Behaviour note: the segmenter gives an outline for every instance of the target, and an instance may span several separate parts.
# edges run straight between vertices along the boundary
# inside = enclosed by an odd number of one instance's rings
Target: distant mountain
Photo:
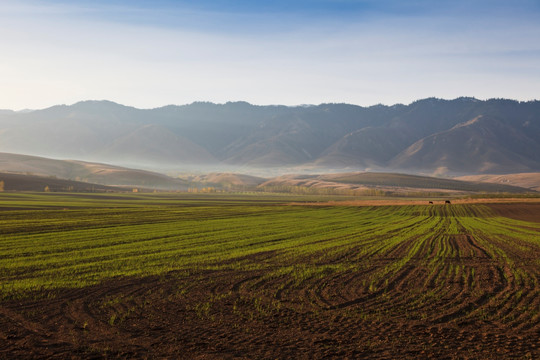
[[[493,173],[497,174],[540,171],[540,101],[521,102],[501,99],[482,101],[472,98],[449,100],[430,98],[404,105],[363,107],[344,104],[323,104],[316,106],[257,106],[242,102],[221,104],[201,103],[144,110],[105,101],[83,101],[70,106],[62,105],[30,112],[0,111],[0,151],[58,158],[73,158],[147,169],[179,169],[186,166],[205,167],[206,171],[225,171],[229,168],[299,168],[317,170],[366,170],[413,172],[448,175]]]
[[[319,165],[326,165],[333,167],[340,165],[344,167],[351,166],[356,166],[362,168],[380,167],[387,163],[398,153],[409,144],[411,135],[406,133],[401,129],[389,127],[367,127],[351,132],[343,137],[324,151],[315,163]]]
[[[100,159],[105,159],[109,162],[116,163],[121,162],[134,164],[147,162],[156,165],[164,165],[177,163],[190,164],[209,163],[218,162],[206,149],[186,138],[176,134],[164,127],[151,124],[142,126],[131,132],[114,140],[96,152],[96,156]]]
[[[430,164],[432,168],[441,169],[448,169],[468,173],[490,173],[523,172],[533,169],[537,169],[540,161],[540,138],[533,139],[527,133],[528,129],[491,116],[485,116],[481,115],[471,120],[457,125],[450,129],[427,136],[417,141],[393,158],[389,165],[394,168],[405,169],[417,169],[422,168],[424,164]]]

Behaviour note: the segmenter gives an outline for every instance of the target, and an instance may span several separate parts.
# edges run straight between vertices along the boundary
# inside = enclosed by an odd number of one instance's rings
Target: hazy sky
[[[362,105],[405,103],[432,96],[450,99],[461,96],[473,96],[481,99],[500,97],[522,100],[540,99],[540,0],[432,0],[276,0],[153,1],[142,0],[56,1],[0,0],[0,108],[8,109],[39,108],[91,99],[105,99],[141,108],[147,108],[200,101],[224,102],[242,100],[257,104],[316,104],[326,102],[344,102]]]

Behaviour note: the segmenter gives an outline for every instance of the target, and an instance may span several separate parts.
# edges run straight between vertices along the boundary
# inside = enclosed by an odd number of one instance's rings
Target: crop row
[[[43,208],[36,210],[43,201],[25,210],[2,211],[0,232],[0,289],[2,298],[11,298],[46,289],[88,286],[112,277],[157,275],[177,270],[179,274],[207,270],[251,274],[232,288],[224,288],[212,295],[216,300],[237,291],[256,307],[298,308],[302,310],[346,309],[364,318],[430,319],[435,322],[462,321],[469,319],[485,319],[527,329],[539,327],[540,225],[497,216],[485,205],[386,206],[374,207],[318,207],[283,205],[283,197],[261,201],[248,197],[206,197],[165,195],[107,199],[90,199],[94,206],[74,206],[65,210]],[[203,305],[210,312],[211,304]]]

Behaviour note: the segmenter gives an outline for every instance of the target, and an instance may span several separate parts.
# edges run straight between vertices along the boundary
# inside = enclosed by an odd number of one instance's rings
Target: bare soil
[[[501,216],[512,218],[518,220],[533,222],[540,222],[540,202],[531,202],[527,203],[509,203],[489,204],[489,207],[495,211],[495,213]]]
[[[503,301],[503,295],[511,291],[503,276],[494,271],[484,253],[466,239],[455,239],[455,246],[473,248],[478,257],[473,262],[482,269],[481,276],[490,277],[489,297],[470,297],[458,282],[437,302],[414,309],[414,297],[421,295],[410,291],[427,272],[422,266],[405,268],[393,281],[388,296],[380,292],[368,293],[361,286],[362,273],[353,273],[329,279],[326,285],[319,283],[299,288],[279,287],[280,279],[267,281],[262,272],[218,271],[187,274],[173,273],[166,276],[112,280],[93,287],[37,295],[50,297],[35,300],[9,301],[0,304],[0,358],[11,359],[57,358],[62,359],[140,358],[211,359],[419,359],[481,359],[538,358],[540,354],[539,322],[518,318],[510,324],[469,316],[477,307],[503,313],[511,310],[502,305],[494,306],[489,300]],[[537,298],[527,305],[539,308],[540,304]]]

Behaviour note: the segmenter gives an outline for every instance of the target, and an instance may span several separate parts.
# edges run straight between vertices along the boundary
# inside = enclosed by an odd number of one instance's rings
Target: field
[[[172,358],[195,359],[302,359],[339,358],[529,359],[540,358],[540,201],[496,200],[430,205],[417,202],[409,204],[346,202],[323,203],[330,198],[277,195],[179,194],[108,194],[0,193],[0,358]]]

